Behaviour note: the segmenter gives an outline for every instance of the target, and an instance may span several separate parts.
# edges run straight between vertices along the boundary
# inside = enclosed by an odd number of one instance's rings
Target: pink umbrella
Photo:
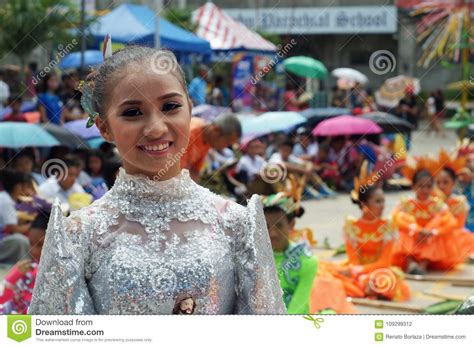
[[[370,120],[352,116],[348,115],[344,115],[336,117],[325,120],[320,123],[313,129],[312,134],[315,136],[333,136],[354,135],[377,134],[382,133],[382,129],[374,122]]]

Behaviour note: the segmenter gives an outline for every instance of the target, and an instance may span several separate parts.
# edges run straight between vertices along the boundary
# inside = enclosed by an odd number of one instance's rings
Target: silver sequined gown
[[[165,181],[153,181],[143,176],[130,175],[121,169],[114,187],[103,197],[88,207],[72,213],[67,219],[62,216],[59,204],[54,205],[46,237],[29,313],[34,314],[171,314],[178,296],[191,295],[195,303],[195,314],[286,314],[275,268],[271,246],[260,201],[257,196],[253,196],[245,207],[224,199],[193,182],[187,170],[182,170],[179,176]]]

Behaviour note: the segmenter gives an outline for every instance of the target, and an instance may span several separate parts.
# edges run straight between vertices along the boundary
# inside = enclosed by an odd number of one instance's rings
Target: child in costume
[[[412,182],[412,188],[416,195],[414,198],[403,199],[394,212],[394,222],[400,233],[400,238],[395,247],[392,263],[405,269],[410,274],[425,274],[428,268],[440,270],[448,270],[463,262],[462,252],[463,248],[456,236],[455,230],[459,229],[458,222],[442,199],[433,195],[434,183],[433,175],[436,171],[436,162],[431,159],[425,157],[418,159],[416,166],[407,165],[403,170],[404,175]]]
[[[361,168],[360,177],[354,179],[354,189],[351,194],[352,201],[360,207],[362,214],[361,218],[347,217],[344,228],[344,236],[349,265],[346,272],[357,286],[361,289],[365,297],[397,301],[404,301],[410,298],[410,290],[403,278],[403,273],[400,269],[390,266],[395,241],[397,237],[397,233],[393,226],[391,221],[382,217],[385,204],[384,191],[377,185],[378,175],[368,173],[366,161]]]
[[[436,174],[435,181],[439,195],[447,205],[450,211],[457,220],[457,227],[453,232],[453,236],[458,242],[461,248],[460,257],[463,258],[474,254],[474,236],[465,228],[466,222],[470,207],[465,196],[453,193],[457,182],[457,176],[464,173],[466,169],[466,157],[452,158],[446,151],[442,150],[439,155],[436,168]]]
[[[289,236],[295,225],[295,219],[301,216],[303,211],[299,204],[300,195],[295,199],[290,192],[286,191],[271,195],[264,198],[264,212],[274,253],[275,261],[280,282],[283,292],[283,298],[289,314],[301,314],[316,313],[321,311],[332,310],[337,313],[356,313],[353,305],[347,301],[342,284],[328,273],[320,275],[318,269],[319,263],[317,257],[311,253],[307,242],[295,243],[290,240]],[[290,179],[294,184],[297,180],[291,174]]]
[[[0,294],[0,314],[26,314],[31,301],[35,282],[44,239],[49,217],[49,212],[43,211],[39,211],[31,226],[29,234],[31,259],[21,260],[17,262],[6,276],[4,280],[4,290]]]

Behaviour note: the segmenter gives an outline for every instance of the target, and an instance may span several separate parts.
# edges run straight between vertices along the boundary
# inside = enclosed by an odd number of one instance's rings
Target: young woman
[[[462,173],[466,166],[466,159],[461,157],[454,160],[446,151],[441,151],[439,157],[437,169],[437,173],[435,178],[436,186],[440,193],[440,197],[447,205],[450,211],[457,220],[457,228],[453,231],[454,235],[453,236],[458,242],[461,248],[461,254],[458,255],[462,258],[466,258],[474,254],[474,234],[471,234],[466,228],[466,222],[470,207],[465,196],[463,195],[454,194],[455,187],[458,180],[457,175]]]
[[[408,285],[404,282],[401,270],[390,266],[395,242],[398,235],[391,222],[383,217],[383,213],[385,205],[385,198],[383,190],[377,186],[377,175],[367,175],[367,161],[361,167],[361,177],[355,179],[354,190],[351,195],[353,202],[358,205],[362,213],[360,218],[348,217],[344,227],[344,236],[349,265],[347,272],[367,297],[381,298],[386,300],[403,301],[411,297]]]
[[[412,188],[416,195],[414,198],[404,199],[394,212],[394,221],[400,232],[400,240],[397,244],[393,260],[395,264],[405,268],[409,273],[418,274],[424,274],[428,268],[443,270],[453,269],[456,265],[463,262],[467,255],[462,253],[463,247],[457,237],[456,229],[459,229],[458,222],[444,202],[439,198],[433,195],[434,181],[432,173],[436,172],[436,163],[432,160],[422,157],[415,168],[405,167],[405,176],[412,181]]]
[[[219,197],[194,182],[186,170],[181,170],[179,159],[186,150],[188,143],[192,104],[188,95],[182,71],[171,51],[128,46],[108,57],[82,87],[84,108],[91,114],[106,141],[115,144],[123,162],[123,166],[112,189],[90,206],[63,218],[59,206],[54,206],[46,238],[32,302],[29,312],[35,314],[171,314],[177,302],[184,296],[192,298],[195,305],[194,313],[201,314],[243,313],[248,314],[281,314],[286,313],[276,273],[271,246],[259,197],[253,196],[245,207]]]

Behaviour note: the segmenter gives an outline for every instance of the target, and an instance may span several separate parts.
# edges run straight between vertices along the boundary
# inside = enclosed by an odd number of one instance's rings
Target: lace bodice
[[[72,213],[67,219],[63,217],[58,203],[54,205],[47,232],[29,314],[170,314],[180,308],[180,299],[190,296],[194,304],[194,313],[206,314],[246,313],[251,314],[285,314],[281,290],[277,279],[271,246],[259,197],[254,195],[245,207],[224,199],[193,182],[186,169],[177,176],[165,181],[154,181],[144,176],[130,175],[121,169],[115,185],[108,193],[88,207]]]

